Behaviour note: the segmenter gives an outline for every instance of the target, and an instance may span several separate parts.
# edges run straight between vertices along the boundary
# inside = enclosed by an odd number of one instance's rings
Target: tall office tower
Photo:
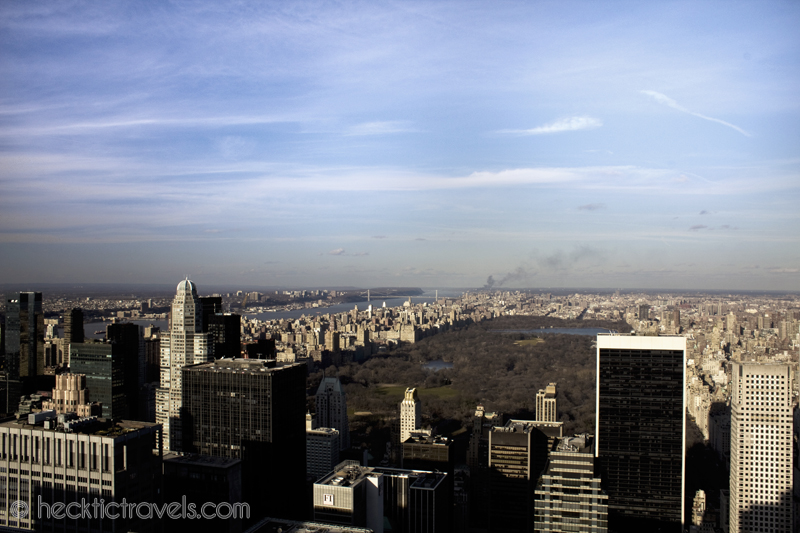
[[[161,531],[158,521],[134,512],[122,513],[122,504],[115,511],[120,511],[115,520],[101,511],[101,501],[134,503],[159,502],[162,470],[160,426],[151,423],[90,419],[79,420],[70,415],[55,415],[51,412],[30,414],[25,418],[0,422],[0,441],[6,444],[0,451],[0,524],[5,531],[29,530],[55,532],[79,531],[97,533],[128,531]],[[20,509],[27,509],[27,514],[19,513]]]
[[[44,374],[44,317],[42,307],[42,292],[20,292],[12,295],[7,299],[6,312],[6,328],[5,345],[6,369],[11,387],[7,387],[7,412],[14,412],[20,395],[35,392],[37,388],[36,377]]]
[[[470,439],[467,457],[467,462],[470,471],[469,498],[470,502],[488,502],[490,494],[489,483],[489,440],[492,427],[502,425],[503,416],[496,412],[486,412],[482,405],[478,405],[474,415],[472,432]],[[476,529],[484,530],[488,527],[489,509],[487,505],[469,505],[469,523]]]
[[[321,382],[316,393],[316,418],[318,427],[332,428],[339,431],[339,442],[341,450],[346,450],[350,448],[349,425],[347,410],[346,396],[339,379],[332,377],[325,377]]]
[[[307,425],[306,432],[306,474],[313,477],[315,480],[327,474],[339,463],[340,442],[340,434],[338,430],[330,428],[309,428]]]
[[[638,308],[639,310],[639,320],[647,320],[649,319],[649,315],[650,307],[648,304],[640,304]]]
[[[440,435],[435,436],[420,434],[415,434],[402,444],[402,468],[411,470],[432,471],[446,472],[453,479],[455,469],[455,454],[452,448],[452,441]]]
[[[608,527],[615,531],[682,531],[684,513],[685,431],[685,338],[676,336],[639,336],[610,334],[597,336],[597,401],[596,426],[597,434],[595,451],[608,498]]]
[[[106,330],[106,337],[111,344],[116,345],[117,350],[122,359],[124,378],[124,383],[123,387],[127,401],[128,414],[124,418],[132,420],[141,420],[143,416],[139,415],[139,400],[140,388],[143,383],[144,373],[144,342],[140,326],[132,323],[108,324]]]
[[[169,332],[161,332],[160,347],[160,386],[156,393],[156,422],[162,424],[164,431],[164,449],[172,451],[180,451],[183,440],[180,417],[183,394],[181,369],[185,366],[207,362],[213,358],[212,348],[207,334],[203,334],[202,323],[202,307],[194,283],[186,279],[178,283],[176,295],[171,306]]]
[[[123,352],[119,346],[113,344],[94,342],[95,343],[74,344],[70,345],[71,356],[70,371],[75,374],[82,374],[86,376],[86,383],[91,401],[102,403],[102,417],[116,419],[128,418],[128,399],[125,388],[125,372]]]
[[[732,367],[731,421],[729,528],[730,533],[751,532],[788,533],[792,530],[792,475],[793,465],[792,434],[793,426],[790,383],[791,379],[791,368],[789,364],[771,363],[751,363],[733,362]]]
[[[186,451],[207,455],[243,459],[243,493],[246,501],[251,502],[251,511],[262,511],[271,516],[296,516],[302,513],[304,486],[306,470],[306,364],[275,365],[274,361],[243,359],[219,359],[187,367],[182,370],[184,435]]]
[[[726,330],[729,331],[734,332],[738,334],[737,327],[736,329],[737,320],[735,315],[732,310],[726,317]]]
[[[64,338],[66,343],[71,344],[76,344],[83,343],[85,338],[84,323],[84,318],[82,308],[73,308],[68,314],[64,316]]]
[[[598,533],[606,533],[607,529],[608,496],[601,490],[601,479],[595,474],[592,436],[584,434],[560,439],[557,443],[555,449],[550,452],[548,464],[540,479],[535,492],[536,531],[551,533],[569,533],[573,532]]]
[[[207,297],[199,297],[201,309],[202,324],[203,332],[209,332],[208,326],[210,322],[209,317],[212,315],[223,312],[222,307],[222,298],[219,296],[211,296]]]
[[[419,429],[421,422],[421,404],[417,392],[415,388],[407,388],[405,392],[404,398],[400,405],[400,442],[401,444],[407,440],[415,430]]]
[[[208,314],[208,321],[207,330],[210,334],[213,345],[214,357],[219,358],[237,358],[241,357],[242,344],[241,343],[241,318],[239,314],[224,313]]]
[[[546,464],[548,453],[554,439],[562,436],[562,423],[539,423],[535,421],[510,419],[504,426],[492,427],[489,437],[490,492],[489,499],[489,532],[533,532],[535,484]]]
[[[556,399],[557,393],[556,389],[557,383],[550,383],[545,389],[539,390],[536,396],[536,421],[544,421],[553,422],[557,421],[557,410]]]

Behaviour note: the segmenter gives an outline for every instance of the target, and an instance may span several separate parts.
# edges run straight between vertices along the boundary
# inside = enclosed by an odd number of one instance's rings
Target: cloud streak
[[[733,129],[745,136],[752,137],[752,135],[743,129],[735,125],[725,121],[694,112],[682,106],[671,98],[659,92],[648,90],[643,90],[640,92],[652,98],[658,103],[667,106],[681,112],[709,121],[718,123]]]
[[[575,116],[557,120],[548,124],[529,129],[501,130],[500,133],[514,134],[519,135],[537,135],[558,133],[570,131],[575,131],[599,128],[604,124],[598,119],[587,116]]]

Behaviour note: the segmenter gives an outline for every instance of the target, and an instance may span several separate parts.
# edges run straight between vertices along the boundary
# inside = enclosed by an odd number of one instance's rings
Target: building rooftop
[[[0,427],[4,427],[20,429],[37,429],[45,431],[115,437],[140,430],[154,428],[160,430],[162,425],[154,423],[126,420],[117,420],[95,417],[79,418],[72,413],[58,415],[53,411],[43,411],[39,413],[32,413],[26,418],[10,418],[0,421]]]
[[[251,373],[266,372],[294,366],[304,366],[304,363],[278,363],[273,359],[261,359],[225,358],[209,362],[192,365],[185,367],[195,371],[217,372],[230,373]]]
[[[174,452],[170,452],[163,455],[163,461],[172,463],[203,466],[209,466],[225,468],[241,462],[241,459],[224,457],[195,454],[182,454]]]
[[[562,452],[582,453],[591,454],[593,453],[593,443],[594,439],[593,435],[585,434],[580,434],[569,437],[564,437],[556,441],[555,451]]]
[[[332,472],[317,481],[314,485],[324,485],[346,487],[357,485],[371,475],[376,475],[373,468],[360,466],[356,461],[344,461],[338,465]]]
[[[245,533],[372,533],[373,529],[362,528],[351,526],[338,525],[312,522],[301,522],[282,519],[268,518],[263,519],[245,531]]]

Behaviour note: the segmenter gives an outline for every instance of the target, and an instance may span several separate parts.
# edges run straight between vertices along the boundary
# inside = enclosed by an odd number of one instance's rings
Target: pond
[[[518,333],[538,335],[545,334],[565,334],[576,335],[595,336],[604,333],[609,333],[610,330],[603,328],[541,328],[539,329],[527,329],[491,330],[492,332],[507,333]]]
[[[435,360],[422,365],[422,368],[426,370],[432,370],[437,373],[440,370],[453,368],[453,363],[445,362],[442,360]]]

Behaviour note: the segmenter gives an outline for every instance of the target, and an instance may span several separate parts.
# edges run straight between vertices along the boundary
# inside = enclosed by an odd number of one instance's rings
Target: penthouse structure
[[[89,402],[89,396],[86,384],[86,376],[82,374],[75,374],[65,373],[55,376],[57,386],[53,389],[51,399],[42,402],[42,407],[43,411],[54,410],[57,414],[74,413],[80,418],[85,418],[91,416],[102,416],[101,404],[97,403],[93,404]]]
[[[114,422],[97,418],[78,419],[71,415],[57,415],[53,410],[29,415],[24,419],[3,421],[0,425],[0,526],[23,530],[108,532],[133,530],[152,531],[156,526],[155,520],[139,520],[136,515],[113,519],[99,515],[85,516],[81,513],[74,519],[55,516],[39,503],[45,504],[80,502],[82,498],[91,503],[102,498],[106,502],[157,502],[156,488],[161,484],[161,427],[157,424],[129,421]],[[28,513],[19,513],[24,506],[16,502],[24,502]]]

